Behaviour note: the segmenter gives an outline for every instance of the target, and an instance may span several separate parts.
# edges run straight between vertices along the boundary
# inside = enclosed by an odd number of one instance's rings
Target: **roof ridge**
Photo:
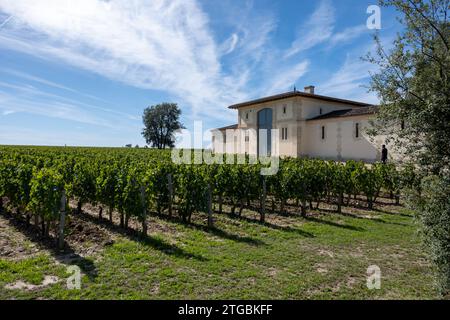
[[[232,105],[227,108],[233,109],[237,109],[242,107],[249,106],[256,104],[285,99],[298,96],[308,98],[316,99],[320,100],[331,101],[340,103],[349,104],[361,107],[366,107],[371,106],[371,104],[355,101],[338,98],[309,93],[298,91],[292,91],[288,92],[256,99],[245,102]]]

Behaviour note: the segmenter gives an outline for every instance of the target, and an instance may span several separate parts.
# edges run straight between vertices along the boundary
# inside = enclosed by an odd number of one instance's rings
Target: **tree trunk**
[[[77,208],[77,213],[80,214],[82,213],[82,202],[80,201],[78,201]]]
[[[395,196],[395,203],[396,205],[400,205],[400,196],[401,195],[397,194]]]
[[[3,213],[3,197],[0,196],[0,213]]]
[[[123,228],[124,228],[125,224],[124,223],[124,214],[122,211],[120,214],[120,227]]]
[[[244,206],[244,199],[241,199],[240,202],[240,204],[238,216],[241,217]]]
[[[286,201],[285,199],[281,199],[280,210],[280,212],[281,214],[285,214],[285,207]]]
[[[147,236],[148,232],[147,220],[146,217],[143,217],[142,220],[142,234],[145,238]]]
[[[306,217],[306,201],[302,201],[300,208],[301,208],[301,215],[302,217]]]
[[[338,197],[338,206],[337,211],[338,213],[342,213],[343,196],[343,195],[341,192]]]
[[[31,218],[31,214],[29,213],[27,213],[26,216],[26,224],[28,228],[30,225]]]
[[[368,197],[367,199],[368,203],[368,209],[371,209],[369,210],[373,209],[373,199]]]
[[[42,216],[41,221],[41,234],[44,238],[45,234],[45,221]]]
[[[113,207],[111,206],[109,206],[108,212],[109,216],[109,220],[112,224],[113,220],[113,216],[112,218],[113,211]]]
[[[45,231],[45,236],[48,237],[49,237],[49,233],[51,225],[51,221],[49,221],[51,220],[47,221]]]
[[[125,228],[128,228],[129,222],[129,214],[126,214],[125,217]]]
[[[219,195],[218,202],[219,200],[219,214],[222,214],[223,210],[223,199],[222,195]]]
[[[101,205],[99,208],[99,220],[102,220],[104,218],[102,216],[103,212],[103,208]]]

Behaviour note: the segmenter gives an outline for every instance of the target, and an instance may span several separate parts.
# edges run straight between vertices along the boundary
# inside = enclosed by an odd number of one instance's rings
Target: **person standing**
[[[381,160],[382,163],[385,164],[386,164],[388,157],[388,151],[385,145],[382,145]]]

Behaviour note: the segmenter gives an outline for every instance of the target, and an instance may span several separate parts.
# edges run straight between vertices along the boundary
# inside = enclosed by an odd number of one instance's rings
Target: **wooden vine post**
[[[145,197],[145,188],[142,186],[141,185],[140,192],[141,202],[143,207],[142,218],[142,233],[144,237],[147,236],[148,229],[147,222],[147,211]]]
[[[266,180],[264,176],[263,175],[262,184],[262,188],[261,205],[261,209],[260,216],[261,214],[260,220],[263,224],[265,221],[265,214],[266,196]]]
[[[212,191],[211,184],[208,184],[208,228],[213,228],[213,219],[212,215],[213,211],[212,204]]]
[[[65,250],[64,249],[64,230],[65,226],[66,208],[66,202],[67,202],[65,190],[63,190],[62,193],[60,205],[60,220],[59,225],[58,244],[58,249],[61,251]]]
[[[168,182],[169,200],[169,217],[172,217],[172,206],[173,192],[173,188],[172,175],[169,173],[167,177],[168,178]]]

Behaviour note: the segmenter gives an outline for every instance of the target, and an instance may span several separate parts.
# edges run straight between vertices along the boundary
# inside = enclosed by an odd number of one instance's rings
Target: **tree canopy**
[[[416,163],[436,173],[450,170],[450,88],[449,84],[450,72],[450,45],[449,0],[381,0],[380,4],[384,6],[393,6],[401,15],[398,20],[405,26],[404,31],[398,35],[391,50],[386,51],[376,35],[377,51],[375,55],[368,55],[367,59],[379,66],[379,72],[372,76],[371,89],[379,95],[381,103],[378,115],[372,133],[386,135],[388,140],[402,152],[407,155]]]
[[[177,104],[173,103],[164,103],[148,107],[144,111],[143,118],[144,128],[142,132],[147,144],[148,144],[159,149],[165,149],[166,147],[173,148],[175,145],[175,139],[174,135],[176,131],[184,128],[182,124],[179,120],[181,113],[181,111]]]
[[[409,194],[409,206],[415,210],[416,215],[422,226],[422,232],[426,247],[437,268],[438,286],[443,296],[450,296],[450,187],[450,88],[449,84],[450,72],[450,24],[448,20],[450,13],[450,0],[381,0],[379,4],[394,7],[401,13],[400,22],[406,27],[394,42],[393,50],[386,52],[377,36],[377,54],[373,56],[369,55],[368,60],[378,65],[380,69],[372,78],[371,89],[379,95],[382,101],[371,133],[386,135],[388,140],[392,140],[399,151],[404,153],[422,173],[425,178]]]

